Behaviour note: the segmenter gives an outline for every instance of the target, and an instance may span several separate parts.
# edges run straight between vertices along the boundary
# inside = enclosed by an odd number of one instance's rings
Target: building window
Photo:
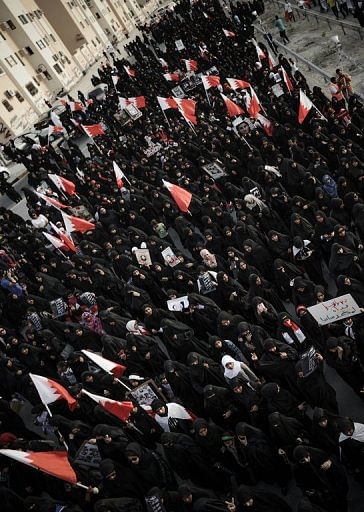
[[[42,40],[40,40],[36,42],[37,46],[41,49],[44,49],[46,46]]]
[[[12,56],[8,56],[10,57],[5,58],[5,60],[10,67],[13,67],[17,65],[17,63],[14,57]]]
[[[27,14],[27,16],[30,22],[32,22],[34,19],[34,14],[31,12]]]
[[[38,92],[38,90],[32,82],[29,82],[29,83],[25,85],[25,87],[32,96],[35,96]]]
[[[50,33],[49,35],[51,39],[55,42],[56,42],[56,39],[54,35]]]
[[[99,44],[100,44],[100,40],[96,35],[96,39]]]
[[[43,71],[43,75],[47,78],[48,81],[53,79],[52,78],[52,77],[48,71],[46,70],[47,71]]]
[[[19,15],[18,17],[22,24],[24,25],[28,23],[28,21],[25,15]]]
[[[2,100],[2,103],[8,112],[11,112],[14,108],[9,102],[8,100]]]
[[[28,47],[25,47],[25,49],[28,55],[33,55],[34,53],[31,47],[30,46],[26,46]]]
[[[16,27],[12,20],[7,20],[7,23],[9,27],[11,30],[15,30],[16,28]]]
[[[18,52],[17,54],[15,54],[17,57],[22,66],[26,66],[25,65],[20,56]]]
[[[82,22],[80,20],[80,25],[83,29],[84,27],[84,26]]]
[[[97,11],[95,14],[95,15],[97,19],[100,19],[100,15]]]
[[[94,40],[92,39],[91,41],[94,46],[97,47],[97,46]]]
[[[53,67],[58,74],[61,74],[63,71],[60,65],[59,64],[55,64]]]
[[[16,90],[15,95],[16,97],[20,103],[24,101],[24,97],[17,91]]]

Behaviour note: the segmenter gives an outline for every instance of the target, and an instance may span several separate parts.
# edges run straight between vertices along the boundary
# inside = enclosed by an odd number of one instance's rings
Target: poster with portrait
[[[137,403],[141,406],[150,406],[154,399],[160,399],[167,403],[167,401],[162,392],[161,393],[153,379],[150,379],[144,383],[127,393],[127,394],[132,396]]]
[[[212,162],[210,162],[202,167],[205,172],[214,180],[217,180],[227,175],[222,166],[221,162],[220,162],[216,160]]]
[[[152,262],[149,250],[147,249],[135,249],[134,252],[136,258],[139,265],[148,267],[152,265]]]
[[[171,247],[168,247],[162,251],[161,254],[164,260],[165,264],[171,267],[175,267],[176,266],[180,263],[180,259],[176,256]]]
[[[185,48],[183,41],[180,38],[179,40],[175,40],[175,45],[177,50],[180,51],[184,50]]]

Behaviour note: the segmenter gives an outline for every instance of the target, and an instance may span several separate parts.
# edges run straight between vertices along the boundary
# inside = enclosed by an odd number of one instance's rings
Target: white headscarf
[[[364,443],[364,424],[360,423],[353,422],[354,430],[353,434],[350,436],[345,435],[347,434],[341,433],[340,432],[339,443],[340,443],[348,439],[356,440],[356,441]]]
[[[224,374],[225,378],[230,379],[232,379],[238,375],[242,370],[240,362],[239,362],[235,360],[230,356],[228,355],[223,356],[223,357],[221,362],[224,368]],[[234,363],[234,368],[230,369],[225,366],[229,363]]]

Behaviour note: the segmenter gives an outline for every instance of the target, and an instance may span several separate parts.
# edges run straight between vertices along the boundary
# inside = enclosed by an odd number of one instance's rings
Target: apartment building
[[[29,131],[40,115],[49,110],[49,106],[61,91],[67,92],[76,84],[91,65],[102,56],[104,50],[111,43],[119,42],[139,24],[144,22],[150,11],[166,0],[77,0],[0,0],[0,143],[6,143],[10,138]]]

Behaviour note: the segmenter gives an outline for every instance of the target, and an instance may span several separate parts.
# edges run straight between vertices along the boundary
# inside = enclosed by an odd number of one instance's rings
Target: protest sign
[[[148,266],[148,267],[152,265],[152,262],[149,250],[147,249],[135,249],[134,253],[139,265],[144,266]]]
[[[183,311],[183,310],[188,308],[189,304],[188,296],[183,296],[175,299],[171,299],[167,301],[167,306],[169,311]]]
[[[184,50],[185,48],[183,41],[180,38],[179,40],[175,40],[175,45],[177,50],[180,51]]]
[[[318,360],[316,356],[316,351],[313,346],[310,349],[303,353],[300,357],[300,359],[302,363],[301,369],[302,369],[303,376],[305,377],[309,375],[314,371],[315,371],[319,364]]]
[[[168,247],[162,251],[161,254],[163,256],[164,260],[165,263],[171,267],[174,267],[180,263],[180,259],[175,254],[171,248],[172,247]]]
[[[339,321],[349,317],[357,315],[361,313],[360,309],[358,305],[350,294],[347,294],[340,296],[309,307],[308,310],[318,323],[320,325],[324,325]]]

